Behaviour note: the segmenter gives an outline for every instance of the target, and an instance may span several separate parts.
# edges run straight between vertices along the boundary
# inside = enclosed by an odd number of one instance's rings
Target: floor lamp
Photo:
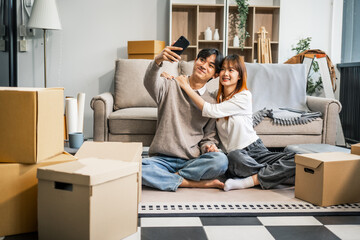
[[[56,4],[56,0],[35,0],[30,19],[28,23],[28,27],[30,28],[43,29],[44,49],[44,86],[46,89],[47,85],[46,64],[46,30],[61,30],[61,25]]]

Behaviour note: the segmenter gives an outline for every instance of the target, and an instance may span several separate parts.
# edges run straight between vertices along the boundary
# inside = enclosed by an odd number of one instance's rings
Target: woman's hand
[[[187,87],[190,87],[189,83],[188,76],[184,75],[181,75],[175,78],[178,82],[181,88],[183,89]]]
[[[160,75],[160,77],[163,77],[167,79],[167,80],[171,80],[174,79],[174,76],[171,75],[166,72],[162,72]]]

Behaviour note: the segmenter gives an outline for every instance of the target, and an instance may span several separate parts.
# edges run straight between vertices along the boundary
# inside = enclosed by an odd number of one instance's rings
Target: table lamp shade
[[[57,30],[61,29],[61,25],[58,13],[56,2],[56,0],[35,0],[30,19],[28,23],[28,27],[31,28],[48,29]]]

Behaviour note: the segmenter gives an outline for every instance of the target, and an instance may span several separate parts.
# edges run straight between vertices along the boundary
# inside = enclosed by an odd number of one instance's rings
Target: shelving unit
[[[224,29],[224,4],[187,4],[175,3],[171,5],[170,16],[171,20],[170,29],[170,42],[176,41],[182,35],[189,39],[190,45],[184,52],[181,58],[188,61],[195,59],[197,54],[200,50],[205,48],[214,47],[224,51],[224,36],[225,38]],[[214,41],[216,40],[206,41],[204,35],[204,30],[208,27],[210,27],[214,33],[215,29],[219,29],[220,40]]]
[[[201,49],[208,48],[217,48],[224,53],[224,55],[236,53],[244,57],[246,62],[254,62],[254,59],[257,59],[257,33],[260,27],[264,25],[269,34],[271,41],[272,58],[273,63],[278,62],[279,36],[279,26],[280,6],[249,6],[249,10],[246,29],[249,33],[250,37],[246,39],[245,46],[242,50],[240,47],[233,47],[233,38],[238,32],[238,22],[236,21],[237,9],[237,5],[228,5],[228,0],[224,0],[223,3],[209,4],[196,4],[182,3],[170,1],[170,43],[177,40],[182,34],[190,41],[190,45],[187,50],[183,53],[182,58],[187,61],[196,59],[196,55]],[[207,27],[211,28],[213,35],[216,28],[219,30],[220,40],[216,41],[215,40],[209,41],[204,40],[204,32]]]

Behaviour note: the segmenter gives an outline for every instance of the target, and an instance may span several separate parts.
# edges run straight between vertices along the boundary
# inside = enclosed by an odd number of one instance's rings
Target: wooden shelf
[[[265,30],[269,32],[268,36],[271,40],[272,60],[275,64],[278,60],[279,38],[279,28],[280,6],[249,6],[249,10],[246,28],[250,36],[245,42],[245,46],[243,50],[239,47],[233,47],[233,40],[234,36],[239,34],[237,16],[237,5],[230,5],[226,10],[224,4],[198,4],[178,3],[171,3],[171,10],[170,43],[183,35],[190,41],[190,45],[184,53],[183,59],[194,60],[197,54],[201,49],[214,47],[217,48],[225,54],[231,54],[236,53],[242,55],[247,62],[253,62],[257,57],[257,41],[258,35],[256,34],[261,26],[265,26]],[[219,32],[220,40],[204,40],[204,32],[208,26],[211,28],[213,35],[216,28]],[[228,23],[228,35],[225,37],[225,19]]]
[[[279,42],[277,41],[270,41],[271,44],[279,44]],[[255,44],[259,43],[256,41],[258,40],[254,41],[254,45]]]
[[[221,43],[224,41],[222,40],[198,40],[199,43]]]
[[[237,49],[242,50],[240,49],[242,48],[238,47],[229,46],[228,49]],[[250,50],[253,48],[249,46],[246,46],[242,49],[246,50]]]

